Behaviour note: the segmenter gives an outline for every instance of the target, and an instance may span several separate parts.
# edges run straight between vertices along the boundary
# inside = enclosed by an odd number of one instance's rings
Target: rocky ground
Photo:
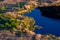
[[[60,40],[60,37],[56,37],[55,35],[43,35],[39,34],[31,35],[34,33],[27,34],[27,35],[23,37],[19,37],[19,34],[17,34],[13,32],[12,33],[8,31],[4,30],[5,31],[0,30],[0,40]]]
[[[35,4],[31,2],[29,3],[29,5],[27,4],[27,5],[25,5],[25,6],[27,10],[22,10],[20,11],[20,8],[18,12],[7,12],[5,14],[0,14],[0,19],[1,19],[1,22],[4,22],[3,24],[2,23],[0,23],[0,29],[2,29],[2,28],[5,29],[5,28],[8,28],[11,27],[12,29],[13,25],[16,26],[17,28],[12,30],[20,29],[20,31],[17,30],[16,32],[15,31],[12,31],[10,30],[9,32],[8,30],[0,30],[0,40],[60,40],[60,37],[56,37],[55,35],[52,35],[52,34],[42,35],[42,34],[36,34],[35,32],[33,32],[35,28],[35,26],[34,23],[36,22],[33,20],[33,18],[27,17],[26,16],[22,16],[22,14],[26,13],[26,12],[31,12],[35,8],[35,5],[37,5],[37,4],[34,5],[32,6],[32,4]],[[15,23],[16,19],[18,20],[18,23],[17,23],[18,25],[17,26],[15,25],[16,22]],[[8,26],[6,26],[7,24],[5,24],[5,22],[9,24]],[[21,35],[21,30],[23,35]],[[20,19],[20,18],[23,18],[23,19]],[[30,3],[32,3],[31,5]],[[9,22],[11,22],[10,24]],[[11,25],[10,27],[9,25]],[[24,32],[26,32],[26,34]],[[3,21],[2,21],[3,18]],[[12,21],[9,21],[12,20]],[[14,24],[12,25],[12,24]],[[5,25],[3,26],[3,25]],[[26,35],[24,36],[24,35]],[[44,4],[45,5],[45,4]],[[10,19],[11,18],[11,19]],[[8,20],[8,21],[7,21]],[[12,22],[13,22],[13,23]],[[11,24],[12,23],[12,24]],[[6,27],[5,27],[6,26]],[[15,27],[14,27],[15,28]],[[10,32],[11,31],[11,32]]]

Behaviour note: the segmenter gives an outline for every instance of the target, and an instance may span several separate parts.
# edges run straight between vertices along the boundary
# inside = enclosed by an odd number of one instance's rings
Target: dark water
[[[34,10],[28,14],[25,14],[25,16],[33,17],[34,18],[36,23],[34,24],[44,27],[42,29],[38,30],[36,28],[35,32],[37,33],[46,34],[52,34],[58,36],[60,36],[60,20],[58,19],[56,19],[45,17],[41,15],[41,11],[38,9],[36,9]]]

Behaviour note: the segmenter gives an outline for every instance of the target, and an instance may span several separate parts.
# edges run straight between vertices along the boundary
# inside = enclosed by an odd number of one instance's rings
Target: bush
[[[0,29],[3,30],[14,30],[14,28],[17,29],[17,27],[19,24],[19,20],[15,19],[14,20],[11,16],[7,16],[7,17],[3,14],[1,15],[0,16]]]

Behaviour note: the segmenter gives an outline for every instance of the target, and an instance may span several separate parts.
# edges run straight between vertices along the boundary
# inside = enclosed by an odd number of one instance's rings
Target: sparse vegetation
[[[18,11],[15,12],[7,12],[2,14],[0,14],[0,30],[2,30],[1,33],[0,33],[1,35],[0,36],[3,36],[4,33],[3,32],[5,32],[6,35],[8,35],[8,40],[9,38],[13,40],[25,40],[24,37],[26,37],[26,40],[40,40],[41,39],[41,40],[49,40],[50,39],[50,40],[60,40],[59,38],[52,35],[41,35],[41,34],[36,34],[34,31],[35,30],[35,28],[37,28],[40,29],[40,27],[39,26],[36,26],[34,25],[35,23],[34,19],[30,17],[27,17],[27,16],[23,16],[23,14],[28,13],[28,12],[31,12],[32,10],[34,10],[35,6],[31,4],[27,4],[25,6],[26,9],[24,9],[24,6],[23,9],[22,8],[20,8],[20,4],[18,4]],[[5,7],[4,6],[1,8],[1,10],[5,10]],[[15,38],[12,37],[12,38],[10,38],[10,36],[14,36]],[[10,33],[9,35],[7,33]],[[16,39],[16,36],[18,39]],[[7,40],[6,38],[5,40]],[[9,32],[6,32],[9,31]],[[12,34],[10,35],[10,34]],[[20,37],[18,38],[18,37]],[[21,38],[19,39],[19,38]],[[18,37],[17,37],[18,36]],[[3,39],[2,39],[3,40]]]
[[[27,17],[26,16],[22,16],[20,13],[17,12],[17,13],[14,12],[14,13],[13,12],[8,12],[8,13],[0,14],[0,30],[8,30],[8,31],[20,31],[21,36],[24,35],[25,33],[28,33],[29,31],[32,31],[33,32],[34,31],[35,27],[34,27],[34,24],[35,22],[33,18]],[[19,10],[22,14],[25,13],[24,9],[22,10],[22,13],[20,9],[20,5],[18,4],[18,8],[19,8]],[[31,7],[29,6],[30,8],[28,8],[28,10],[32,10]],[[26,12],[28,12],[27,10]],[[20,17],[21,15],[22,17]],[[19,15],[20,15],[20,16]],[[17,17],[16,17],[17,16]],[[16,18],[15,17],[16,17]]]

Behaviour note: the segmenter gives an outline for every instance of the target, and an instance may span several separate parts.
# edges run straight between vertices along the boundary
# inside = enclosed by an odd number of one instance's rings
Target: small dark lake
[[[27,16],[34,18],[34,19],[36,23],[34,24],[44,27],[42,29],[38,30],[36,28],[35,32],[37,33],[44,34],[52,34],[58,36],[60,36],[60,19],[49,18],[41,15],[41,11],[38,9],[34,9],[33,11],[27,14],[24,15]]]

